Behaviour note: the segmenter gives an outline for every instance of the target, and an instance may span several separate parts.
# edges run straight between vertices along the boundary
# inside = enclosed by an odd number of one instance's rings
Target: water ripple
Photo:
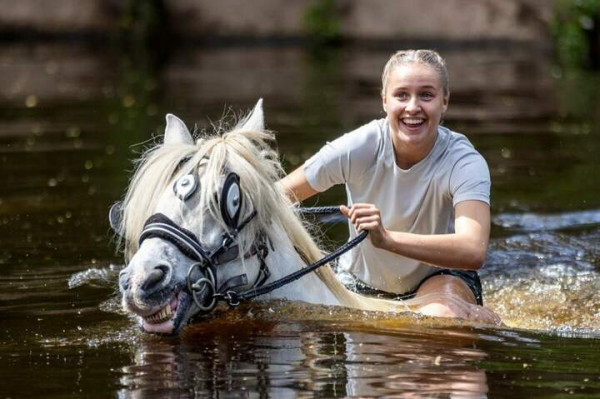
[[[515,214],[509,213],[497,215],[493,220],[494,224],[501,226],[508,229],[522,231],[547,231],[590,226],[600,224],[600,210],[589,210],[587,211],[580,211],[556,214],[557,215],[543,215],[532,213],[521,213]]]

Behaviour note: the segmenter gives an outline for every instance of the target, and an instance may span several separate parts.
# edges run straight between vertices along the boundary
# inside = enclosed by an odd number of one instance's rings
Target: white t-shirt
[[[437,139],[433,148],[425,158],[407,170],[396,166],[388,119],[380,119],[371,122],[327,144],[304,164],[304,171],[309,184],[317,191],[324,191],[336,184],[345,184],[348,203],[371,203],[380,208],[383,226],[388,230],[424,234],[442,234],[454,232],[454,206],[461,201],[478,200],[490,204],[490,192],[491,180],[487,164],[465,136],[440,126]],[[427,264],[373,246],[368,239],[340,258],[340,267],[373,288],[400,294],[413,290],[427,276],[439,269]],[[349,224],[350,238],[357,236],[354,227]]]

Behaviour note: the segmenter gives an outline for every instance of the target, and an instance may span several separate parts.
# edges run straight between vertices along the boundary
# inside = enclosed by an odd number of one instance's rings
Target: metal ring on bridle
[[[202,277],[192,284],[191,275],[196,266],[197,268],[202,269],[202,263],[195,263],[188,269],[187,280],[188,291],[192,294],[193,300],[200,310],[204,312],[209,312],[213,310],[217,302],[215,282],[214,274],[210,268],[206,267],[204,270],[208,271],[210,278]],[[198,299],[197,294],[203,292],[207,287],[210,291],[209,295],[212,300],[209,305],[205,305]]]
[[[239,305],[240,301],[235,291],[227,291],[224,295],[224,297],[230,307],[235,307]]]

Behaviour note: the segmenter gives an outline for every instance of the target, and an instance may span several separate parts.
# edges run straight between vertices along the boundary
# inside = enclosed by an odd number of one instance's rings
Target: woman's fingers
[[[378,215],[369,215],[371,216],[366,216],[357,218],[354,224],[359,225],[370,223],[378,223],[380,219]]]
[[[350,221],[354,226],[357,232],[365,231],[369,231],[369,240],[377,247],[381,247],[385,241],[386,231],[382,224],[381,215],[379,209],[374,204],[358,203],[351,206],[352,207],[340,206],[340,210]]]
[[[369,214],[361,214],[357,215],[351,219],[354,224],[365,222],[369,221],[380,220],[380,217],[378,213],[373,213]]]
[[[360,232],[364,230],[371,231],[373,231],[378,230],[379,226],[380,225],[376,222],[370,222],[368,223],[363,223],[357,226],[356,227],[357,232]]]
[[[342,213],[345,217],[350,218],[350,213],[351,209],[344,205],[341,205],[340,208],[341,213]]]
[[[379,212],[359,212],[354,215],[353,223],[357,231],[366,230],[373,230],[381,228],[381,220]]]
[[[349,218],[350,222],[353,224],[357,231],[382,229],[380,211],[374,204],[358,203],[349,208],[342,205],[340,208],[342,214]]]
[[[374,215],[379,215],[379,210],[374,205],[370,204],[355,204],[350,208],[344,207],[347,212],[344,212],[344,209],[342,209],[342,213],[344,213],[350,220],[353,224],[356,223],[357,219],[362,217]]]

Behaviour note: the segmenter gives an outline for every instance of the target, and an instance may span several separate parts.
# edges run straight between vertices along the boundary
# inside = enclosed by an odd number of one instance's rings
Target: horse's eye
[[[180,200],[185,201],[194,194],[198,187],[198,179],[196,175],[192,174],[187,174],[178,179],[174,184],[173,189],[175,194]]]

